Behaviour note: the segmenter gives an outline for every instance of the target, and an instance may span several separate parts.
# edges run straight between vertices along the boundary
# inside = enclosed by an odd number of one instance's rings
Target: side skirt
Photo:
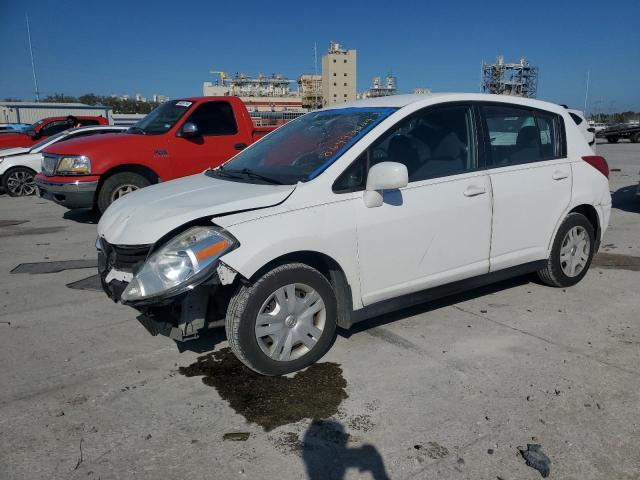
[[[351,312],[350,325],[397,310],[424,303],[484,286],[510,278],[531,273],[543,268],[546,264],[546,260],[540,260],[513,267],[508,268],[440,286],[379,302]]]

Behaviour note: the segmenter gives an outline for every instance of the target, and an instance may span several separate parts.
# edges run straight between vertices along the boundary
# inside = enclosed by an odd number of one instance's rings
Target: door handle
[[[567,178],[568,178],[569,174],[567,172],[559,171],[555,171],[552,176],[553,179],[556,180],[561,180]]]
[[[467,187],[465,191],[464,190],[464,195],[468,197],[472,197],[484,194],[486,193],[486,188],[483,186],[470,185],[472,186]]]
[[[242,150],[247,147],[247,144],[243,143],[236,143],[234,146],[235,149],[238,150]]]

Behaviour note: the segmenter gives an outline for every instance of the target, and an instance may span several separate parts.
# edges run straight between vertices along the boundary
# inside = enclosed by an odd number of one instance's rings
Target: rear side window
[[[560,137],[561,128],[559,116],[552,113],[511,106],[483,106],[482,109],[484,114],[490,146],[488,164],[495,167],[534,162],[553,159],[562,157]]]
[[[78,122],[83,126],[93,126],[98,125],[101,123],[97,120],[86,119],[82,119]]]
[[[226,135],[232,135],[237,133],[237,126],[232,107],[228,102],[208,102],[199,106],[188,118],[186,122],[191,122],[196,124],[201,135],[205,136]]]

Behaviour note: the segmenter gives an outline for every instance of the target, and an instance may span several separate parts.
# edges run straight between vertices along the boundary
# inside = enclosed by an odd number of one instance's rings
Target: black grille
[[[142,245],[130,246],[112,245],[103,240],[102,245],[104,250],[105,260],[105,270],[108,271],[114,268],[121,271],[136,273],[146,259],[150,251],[151,245]]]

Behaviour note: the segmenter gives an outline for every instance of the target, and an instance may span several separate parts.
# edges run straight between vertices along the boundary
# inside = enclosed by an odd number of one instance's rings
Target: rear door
[[[494,207],[493,212],[490,264],[491,271],[547,258],[550,241],[558,221],[570,202],[572,184],[571,167],[566,154],[566,141],[562,117],[554,113],[514,105],[492,104],[482,106],[488,157],[488,170],[492,186]]]
[[[237,153],[248,144],[247,132],[241,132],[234,114],[233,106],[227,101],[211,101],[200,104],[182,123],[179,128],[185,123],[190,122],[196,124],[200,134],[194,137],[171,136],[169,140],[169,151],[173,159],[172,170],[174,178],[185,176],[201,172],[211,167],[216,167]]]

